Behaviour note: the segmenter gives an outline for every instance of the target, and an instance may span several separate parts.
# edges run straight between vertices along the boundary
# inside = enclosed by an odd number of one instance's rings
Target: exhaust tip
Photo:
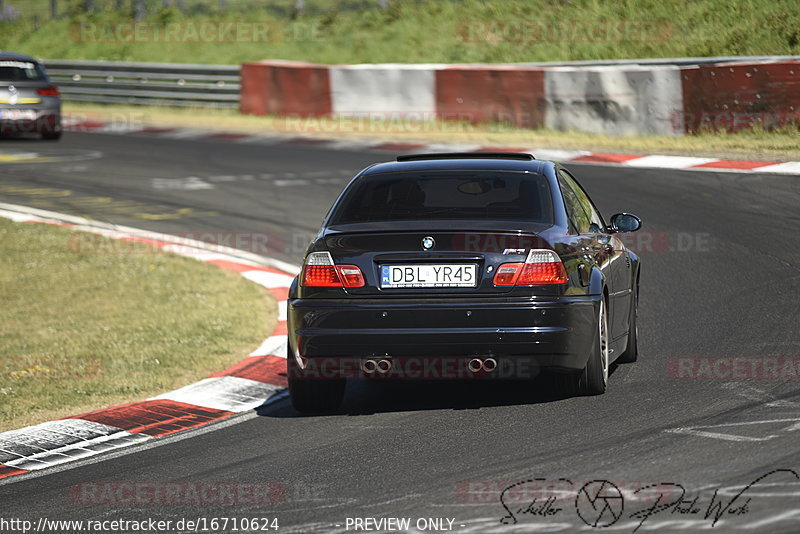
[[[375,372],[377,368],[377,363],[373,360],[370,359],[363,362],[362,366],[362,370],[367,374],[371,374]]]
[[[482,367],[484,371],[489,372],[493,372],[497,367],[497,361],[493,358],[488,358],[484,360],[483,365]]]
[[[467,363],[467,367],[470,372],[475,373],[479,372],[483,367],[483,362],[477,358],[473,358]]]
[[[392,361],[385,359],[383,359],[377,362],[377,371],[381,374],[386,374],[391,370],[392,366]]]

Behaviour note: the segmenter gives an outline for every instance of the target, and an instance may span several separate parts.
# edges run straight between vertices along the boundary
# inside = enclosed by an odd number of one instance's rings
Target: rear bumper
[[[56,133],[62,131],[61,118],[61,113],[59,109],[33,109],[27,108],[23,110],[18,110],[14,109],[14,111],[28,111],[33,114],[33,118],[16,118],[12,119],[0,117],[0,134],[5,135],[40,134],[41,133]]]
[[[417,299],[291,299],[288,303],[288,324],[291,350],[298,356],[311,360],[387,358],[449,359],[493,356],[499,361],[521,362],[538,369],[546,368],[573,371],[583,369],[590,353],[596,330],[596,319],[600,296],[572,296],[568,297],[525,299],[496,298],[423,300]]]

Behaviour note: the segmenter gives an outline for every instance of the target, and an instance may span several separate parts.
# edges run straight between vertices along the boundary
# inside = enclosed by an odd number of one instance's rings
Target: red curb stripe
[[[204,262],[210,264],[239,273],[250,271],[261,271],[290,276],[286,272],[271,268],[259,266],[254,266],[226,260],[211,260]]]
[[[228,416],[233,412],[202,407],[166,399],[158,399],[131,403],[67,418],[69,419],[82,419],[116,427],[129,432],[154,436],[163,436],[179,431],[203,425]]]
[[[30,471],[19,469],[1,464],[0,465],[0,479],[26,473]]]
[[[288,300],[289,287],[280,287],[278,288],[270,288],[270,290],[277,301],[284,301]]]
[[[619,154],[589,154],[591,155],[580,156],[569,161],[588,162],[596,162],[619,163],[641,158],[646,156],[639,155]]]
[[[86,121],[62,126],[64,130],[69,132],[70,131],[92,130],[99,129],[105,127],[106,123],[98,121]]]
[[[747,170],[776,164],[781,162],[757,161],[749,161],[727,160],[720,160],[693,166],[690,168],[725,168]]]
[[[406,150],[410,150],[427,147],[427,144],[413,143],[390,143],[381,144],[371,147],[372,150],[399,151]]]
[[[288,335],[287,321],[279,321],[277,324],[272,336],[287,335]]]
[[[254,356],[247,358],[223,371],[212,376],[216,377],[227,376],[232,376],[285,387],[288,385],[286,373],[286,359],[277,356],[269,355],[264,356]]]

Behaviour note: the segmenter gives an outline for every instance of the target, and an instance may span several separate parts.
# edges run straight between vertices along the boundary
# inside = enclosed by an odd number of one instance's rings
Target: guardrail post
[[[146,5],[144,0],[134,0],[134,19],[138,21],[138,20],[142,20],[145,16],[147,10]]]

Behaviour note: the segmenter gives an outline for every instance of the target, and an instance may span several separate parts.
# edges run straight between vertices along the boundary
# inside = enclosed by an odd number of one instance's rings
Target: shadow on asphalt
[[[256,410],[259,416],[279,418],[312,417],[349,415],[358,416],[371,415],[379,413],[445,409],[464,410],[501,406],[542,404],[563,401],[570,398],[557,390],[550,375],[541,375],[535,379],[526,381],[500,380],[463,380],[459,381],[443,380],[414,381],[392,380],[348,380],[345,399],[340,410],[331,413],[307,415],[296,412],[289,403],[282,403],[278,406],[266,406]],[[617,363],[610,366],[611,376],[616,371]]]

